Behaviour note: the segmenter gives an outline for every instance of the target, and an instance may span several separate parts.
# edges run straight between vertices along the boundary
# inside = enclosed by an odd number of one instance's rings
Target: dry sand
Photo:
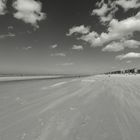
[[[0,84],[0,140],[140,140],[140,75],[117,75],[107,76],[103,75],[101,76],[97,76],[84,78],[74,79],[47,80],[37,81],[28,81],[3,83],[2,81]]]

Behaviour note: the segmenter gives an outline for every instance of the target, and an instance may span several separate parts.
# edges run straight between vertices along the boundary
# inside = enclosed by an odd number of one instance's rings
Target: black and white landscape
[[[0,140],[140,140],[140,0],[0,0]]]

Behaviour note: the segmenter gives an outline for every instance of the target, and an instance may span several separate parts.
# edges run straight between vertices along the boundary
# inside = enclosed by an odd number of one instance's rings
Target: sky
[[[111,71],[136,67],[140,68],[140,0],[0,0],[0,69],[0,73],[20,73],[43,74],[91,74],[101,73]]]

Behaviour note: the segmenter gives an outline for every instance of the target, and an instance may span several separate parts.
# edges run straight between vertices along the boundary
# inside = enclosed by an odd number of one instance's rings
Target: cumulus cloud
[[[130,9],[135,9],[140,7],[140,1],[138,0],[117,0],[115,3],[120,6],[126,11],[128,11]]]
[[[91,15],[95,15],[98,16],[102,24],[106,25],[106,31],[99,33],[94,30],[91,30],[89,27],[85,32],[81,31],[81,27],[82,29],[82,30],[86,28],[84,25],[78,26],[74,26],[77,28],[72,27],[69,31],[69,34],[67,35],[72,36],[70,35],[74,34],[77,40],[81,40],[91,45],[91,47],[105,47],[101,49],[103,50],[101,51],[116,52],[122,51],[127,48],[131,49],[135,49],[139,47],[140,45],[140,41],[137,41],[131,38],[134,38],[134,33],[139,32],[140,32],[140,12],[137,13],[137,14],[127,18],[120,20],[115,18],[115,15],[117,11],[118,11],[120,6],[126,11],[130,9],[135,9],[140,7],[139,5],[140,1],[138,0],[112,0],[114,1],[108,0],[100,0],[102,1],[96,3],[97,9],[95,9],[93,10]]]
[[[40,27],[38,25],[38,21],[44,20],[46,17],[45,13],[41,12],[42,8],[42,3],[38,1],[32,0],[16,0],[13,4],[13,8],[17,11],[14,13],[14,17],[23,21],[26,23],[28,23],[35,27],[36,28]]]
[[[140,45],[140,41],[132,40],[123,40],[119,42],[112,42],[102,49],[102,51],[114,52],[118,52],[124,50],[126,48],[130,48],[135,49],[139,47]]]
[[[122,60],[125,59],[136,58],[140,58],[140,53],[133,52],[129,52],[129,53],[116,56],[116,59]]]
[[[9,32],[8,34],[4,34],[0,35],[0,39],[2,39],[14,37],[17,35],[14,34]]]
[[[58,47],[58,45],[56,44],[54,44],[50,46],[53,50],[54,49]]]
[[[102,24],[106,24],[104,23],[111,21],[113,19],[114,15],[116,12],[117,10],[118,12],[118,7],[117,7],[115,2],[112,2],[109,0],[108,1],[106,4],[104,0],[100,1],[102,2],[98,2],[96,3],[97,9],[93,9],[92,14],[91,12],[92,17],[93,15],[97,15],[99,18]]]
[[[72,62],[68,62],[66,63],[60,64],[58,65],[65,66],[70,66],[75,64]]]
[[[106,24],[104,23],[111,21],[114,17],[115,13],[117,12],[119,8],[118,8],[119,6],[123,8],[126,12],[127,11],[130,9],[135,9],[140,7],[140,1],[138,0],[118,0],[110,1],[112,0],[107,0],[105,4],[105,0],[101,0],[101,1],[96,3],[97,9],[93,9],[92,13],[90,14],[93,15],[97,15],[99,18],[102,24]]]
[[[25,47],[21,48],[26,51],[32,49],[32,47],[30,46]]]
[[[98,33],[94,31],[91,32],[85,35],[81,35],[83,36],[77,38],[78,40],[82,40],[91,44],[91,46],[102,46],[103,44],[101,41],[101,40]]]
[[[8,26],[8,30],[13,30],[15,28],[12,26]]]
[[[133,63],[131,62],[133,61],[129,60],[125,62],[128,64]]]
[[[109,44],[104,48],[101,50],[105,52],[105,51],[112,52],[118,52],[124,50],[124,47],[122,43],[118,42],[112,42]]]
[[[77,33],[81,34],[85,34],[89,33],[90,28],[88,27],[83,26],[85,25],[81,25],[79,26],[75,26],[70,29],[68,34],[67,35],[67,36],[71,36],[71,35],[76,33],[77,35]]]
[[[85,35],[81,34],[83,35],[79,38],[78,39],[85,41],[91,44],[91,46],[95,47],[98,46],[103,46],[103,45],[108,43],[112,41],[121,40],[123,38],[130,38],[133,34],[134,32],[139,31],[140,31],[140,12],[135,15],[135,16],[119,21],[116,19],[112,19],[108,26],[107,32],[103,32],[100,34],[96,33],[98,32],[92,31]]]
[[[140,41],[132,40],[126,40],[125,42],[124,40],[124,45],[129,48],[138,48],[140,45]]]
[[[95,9],[92,11],[92,15],[105,16],[105,15],[109,10],[108,6],[106,5],[108,4],[103,3],[102,7],[98,8],[100,9]]]
[[[75,50],[83,50],[83,46],[81,45],[73,45],[72,49]]]
[[[0,0],[0,15],[5,15],[6,13],[6,9],[5,11],[6,7],[6,4],[7,0]]]
[[[50,55],[53,56],[58,56],[65,57],[67,55],[64,53],[54,53]]]

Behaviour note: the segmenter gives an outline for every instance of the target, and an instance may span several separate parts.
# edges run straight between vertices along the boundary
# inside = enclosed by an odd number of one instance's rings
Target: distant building
[[[129,69],[128,68],[127,73],[132,73],[133,74],[137,73],[137,69],[135,68],[131,69]]]
[[[123,70],[114,71],[105,73],[106,74],[140,74],[140,69],[134,68],[133,69],[129,69],[125,70],[121,69]]]
[[[137,73],[140,74],[140,69],[137,69]]]

